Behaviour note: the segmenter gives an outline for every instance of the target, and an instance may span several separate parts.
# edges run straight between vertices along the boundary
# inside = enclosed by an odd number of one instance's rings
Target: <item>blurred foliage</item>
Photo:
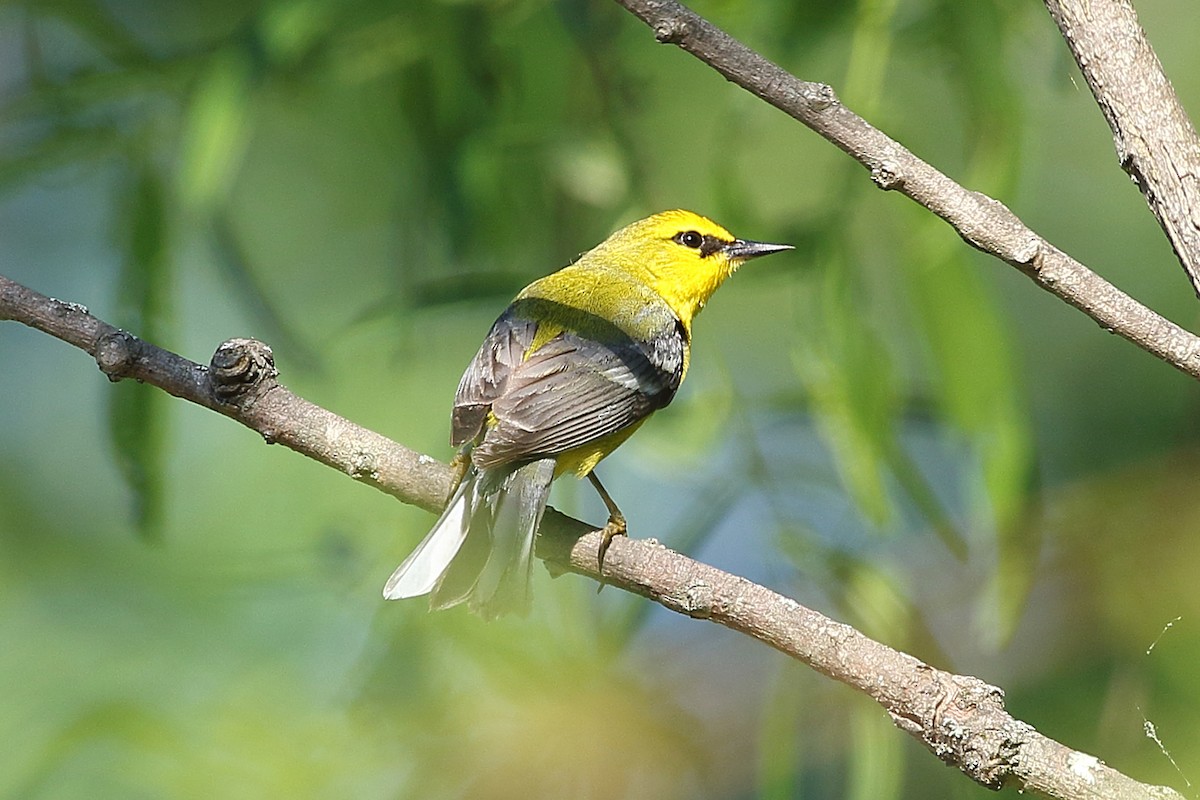
[[[918,657],[1004,685],[1013,710],[1045,732],[1144,780],[1184,784],[1142,725],[1149,718],[1185,776],[1200,776],[1194,535],[1200,515],[1188,486],[1199,477],[1195,385],[963,245],[945,225],[898,196],[879,193],[841,153],[652,35],[617,5],[599,0],[299,0],[150,3],[142,0],[0,2],[0,228],[5,274],[202,362],[228,336],[255,335],[273,344],[285,381],[311,400],[443,459],[447,408],[461,369],[510,295],[634,218],[671,206],[693,207],[746,236],[796,243],[797,253],[747,268],[723,289],[696,329],[693,369],[678,399],[601,469],[639,536],[651,536],[809,602]],[[74,351],[21,327],[0,327],[0,797],[986,797],[895,729],[877,707],[761,647],[573,578],[539,579],[533,616],[486,625],[458,611],[429,616],[420,603],[383,604],[381,582],[433,520],[143,385],[109,385]],[[1105,126],[1044,13],[996,1],[864,0],[858,3],[704,0],[695,9],[801,77],[829,82],[852,107],[957,180],[1001,199],[1052,241],[1179,323],[1196,323],[1194,296],[1142,201],[1118,169]],[[1180,5],[1154,0],[1138,10],[1186,105],[1200,108],[1195,22]],[[557,486],[555,505],[590,519],[604,514],[587,490]]]

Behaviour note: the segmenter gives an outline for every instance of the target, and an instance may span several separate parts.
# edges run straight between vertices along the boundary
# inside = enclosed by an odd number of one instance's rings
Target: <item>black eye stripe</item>
[[[707,257],[720,250],[725,247],[729,243],[714,236],[709,235],[704,237],[700,249],[700,253],[702,257]]]
[[[672,237],[673,241],[688,248],[698,250],[703,258],[711,255],[730,243],[712,235],[703,235],[694,230],[687,230],[678,233]]]

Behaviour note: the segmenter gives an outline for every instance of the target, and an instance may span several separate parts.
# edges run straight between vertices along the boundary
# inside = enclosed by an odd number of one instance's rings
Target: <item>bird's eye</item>
[[[699,232],[692,230],[676,234],[675,241],[689,248],[698,249],[703,245],[704,238]]]

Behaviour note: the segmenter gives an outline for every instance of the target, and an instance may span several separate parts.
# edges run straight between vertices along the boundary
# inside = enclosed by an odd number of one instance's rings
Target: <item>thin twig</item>
[[[140,339],[91,315],[86,307],[44,296],[0,275],[0,318],[21,322],[82,349],[94,357],[101,371],[113,381],[130,378],[159,387],[171,394],[223,414],[260,433],[267,442],[281,444],[410,503],[432,511],[441,509],[449,484],[449,470],[435,461],[302,399],[278,383],[270,348],[252,339],[231,339],[217,349],[209,366],[201,365]]]
[[[869,170],[872,181],[880,188],[902,193],[945,220],[969,244],[1016,267],[1049,292],[1082,311],[1104,329],[1120,335],[1160,359],[1200,380],[1200,338],[1146,307],[1035,233],[999,201],[961,186],[842,105],[829,85],[799,80],[674,0],[615,0],[651,27],[658,41],[677,45],[738,85],[795,118],[854,158]]]
[[[1045,0],[1046,6],[1064,38],[1111,129],[1119,162],[1138,186],[1163,229],[1195,289],[1200,295],[1200,141],[1140,24],[1135,10],[1129,0]]]

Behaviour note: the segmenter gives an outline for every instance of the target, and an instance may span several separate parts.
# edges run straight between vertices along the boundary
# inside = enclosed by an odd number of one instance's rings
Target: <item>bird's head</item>
[[[790,245],[773,244],[736,238],[722,226],[694,212],[679,209],[663,212],[635,222],[617,231],[584,257],[633,273],[650,285],[672,308],[684,324],[690,327],[691,319],[705,304],[721,283],[746,261],[759,256],[792,249]]]

